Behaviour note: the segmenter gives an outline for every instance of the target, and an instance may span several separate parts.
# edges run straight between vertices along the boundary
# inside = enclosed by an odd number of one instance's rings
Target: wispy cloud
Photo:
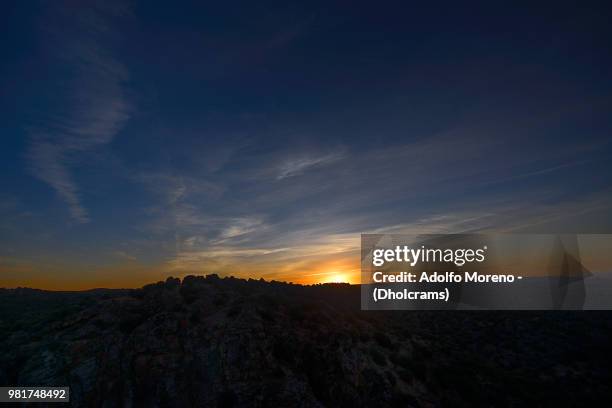
[[[583,209],[601,210],[610,206],[609,195],[573,203],[574,199],[561,195],[564,186],[548,183],[521,192],[520,196],[482,189],[482,183],[494,176],[511,177],[516,168],[530,169],[533,157],[522,151],[506,151],[510,162],[499,160],[500,141],[469,134],[457,140],[454,134],[444,134],[424,141],[350,152],[351,160],[340,160],[348,155],[328,154],[293,156],[285,150],[259,157],[249,156],[250,166],[238,170],[251,182],[238,189],[231,183],[227,186],[231,199],[224,199],[223,216],[214,216],[197,202],[185,203],[176,210],[186,222],[174,224],[178,234],[186,237],[166,264],[174,273],[207,272],[308,282],[311,276],[334,276],[343,271],[358,277],[359,233],[386,233],[423,234],[536,230],[543,233],[557,231],[562,223],[580,214]],[[556,151],[540,157],[538,162],[545,165],[558,159]],[[536,176],[541,172],[523,171],[519,181]],[[269,183],[271,176],[279,180],[296,177],[295,182]],[[547,166],[543,174],[563,169]],[[319,172],[317,166],[327,166]]]
[[[329,154],[316,156],[303,156],[286,159],[280,166],[278,171],[277,180],[279,180],[299,175],[310,169],[320,167],[335,162],[344,156],[340,153],[333,153]]]
[[[219,235],[219,239],[215,242],[219,243],[239,237],[243,236],[252,232],[254,232],[259,228],[261,228],[263,224],[262,220],[257,218],[248,217],[246,218],[240,218],[234,219],[224,228],[222,230]]]
[[[514,141],[517,131],[495,138],[487,137],[493,131],[486,126],[468,125],[426,137],[393,144],[381,144],[362,149],[311,143],[298,152],[293,145],[264,150],[248,149],[235,151],[229,165],[213,173],[198,168],[197,173],[178,169],[138,178],[158,197],[148,230],[167,243],[171,250],[165,253],[163,266],[168,273],[178,274],[215,272],[227,275],[310,282],[317,276],[350,275],[353,281],[358,277],[360,233],[385,233],[424,234],[528,230],[543,232],[557,231],[565,220],[583,216],[577,209],[592,208],[591,220],[610,204],[609,196],[568,205],[577,198],[564,196],[566,189],[561,180],[536,177],[562,171],[567,167],[557,164],[570,157],[575,157],[578,145],[574,144],[571,149],[536,149],[527,136],[521,137],[519,147]],[[506,189],[490,189],[482,187],[500,180],[517,185],[520,195]]]
[[[50,65],[70,78],[66,81],[57,81],[57,85],[48,91],[55,102],[54,112],[50,112],[29,127],[30,143],[28,158],[32,174],[52,187],[69,207],[72,219],[84,224],[90,220],[89,213],[82,203],[79,188],[70,169],[78,155],[111,142],[130,117],[131,107],[127,99],[124,85],[128,78],[127,68],[114,57],[107,43],[112,30],[111,19],[125,12],[124,7],[116,7],[95,5],[76,13],[57,12],[56,25],[49,27],[50,47],[55,52],[50,57]]]

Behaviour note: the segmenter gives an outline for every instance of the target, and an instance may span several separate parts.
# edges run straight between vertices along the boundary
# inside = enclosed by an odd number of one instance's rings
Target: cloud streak
[[[54,189],[62,200],[68,205],[72,219],[80,223],[90,222],[89,213],[82,203],[80,190],[71,171],[71,166],[80,154],[110,143],[130,117],[131,107],[127,99],[124,85],[128,78],[128,72],[125,66],[115,58],[107,45],[109,35],[112,31],[111,18],[124,13],[124,8],[92,6],[67,18],[67,13],[58,17],[59,25],[50,27],[51,39],[49,47],[55,51],[50,57],[52,67],[58,66],[63,75],[69,74],[70,78],[66,81],[60,81],[49,91],[56,107],[56,113],[40,120],[38,124],[29,127],[30,145],[27,157],[31,173]]]
[[[287,178],[297,176],[302,174],[310,169],[325,166],[343,158],[342,154],[336,153],[329,154],[320,156],[305,156],[289,159],[283,162],[278,171],[277,180],[281,180]]]

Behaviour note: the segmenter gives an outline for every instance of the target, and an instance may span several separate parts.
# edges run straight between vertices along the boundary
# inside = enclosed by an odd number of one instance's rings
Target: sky
[[[0,114],[2,122],[0,161],[0,287],[28,286],[52,289],[84,289],[98,287],[135,287],[171,276],[209,273],[305,283],[358,280],[360,233],[450,233],[470,231],[606,233],[611,230],[612,184],[612,63],[610,9],[604,3],[460,2],[413,4],[406,2],[179,2],[4,2],[0,43]]]

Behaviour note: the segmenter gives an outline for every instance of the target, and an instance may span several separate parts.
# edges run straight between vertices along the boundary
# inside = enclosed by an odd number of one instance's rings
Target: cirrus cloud
[[[63,9],[57,10],[59,22],[49,28],[50,43],[48,48],[53,50],[50,66],[61,65],[61,72],[69,75],[68,81],[59,81],[48,91],[55,104],[56,112],[38,120],[37,124],[29,126],[30,145],[27,156],[31,173],[54,189],[62,200],[69,206],[71,217],[80,224],[90,221],[89,213],[82,203],[78,186],[70,170],[70,165],[78,155],[109,143],[120,131],[130,116],[131,106],[127,99],[124,85],[128,78],[128,70],[113,54],[107,44],[108,37],[112,30],[110,19],[124,13],[125,8],[94,4],[78,13],[68,13]]]

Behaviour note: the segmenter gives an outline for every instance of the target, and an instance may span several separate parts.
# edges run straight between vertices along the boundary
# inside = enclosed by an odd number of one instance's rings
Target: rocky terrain
[[[465,406],[612,406],[612,312],[364,312],[359,310],[359,287],[340,284],[304,286],[210,276],[171,279],[134,290],[103,290],[83,292],[47,292],[28,289],[0,290],[0,385],[70,385],[72,406],[136,407],[191,406],[233,407],[268,407]]]

